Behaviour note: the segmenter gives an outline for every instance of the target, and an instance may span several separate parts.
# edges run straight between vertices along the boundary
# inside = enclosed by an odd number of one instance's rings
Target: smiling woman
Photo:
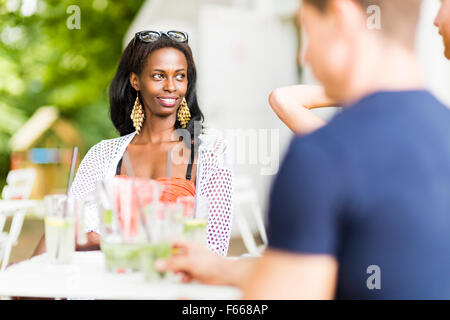
[[[196,92],[196,69],[191,50],[187,42],[187,36],[184,32],[185,40],[169,36],[175,31],[162,34],[151,31],[137,32],[134,39],[127,46],[120,61],[118,69],[110,87],[110,110],[113,123],[122,136],[135,131],[130,115],[137,98],[144,104],[144,118],[154,115],[159,116],[172,116],[175,129],[181,128],[181,123],[176,117],[176,112],[184,97],[191,115],[191,121],[187,125],[186,129],[190,132],[193,139],[197,138],[200,132],[194,133],[193,127],[196,121],[203,121],[203,115],[199,107]]]
[[[169,188],[170,201],[175,201],[178,197],[190,195],[209,199],[209,214],[207,246],[217,254],[227,255],[231,228],[232,200],[232,173],[231,166],[228,162],[226,142],[220,138],[202,133],[203,115],[199,107],[196,94],[196,69],[191,50],[187,43],[187,33],[175,31],[166,32],[144,31],[136,33],[135,37],[127,46],[121,58],[117,72],[110,86],[110,113],[113,124],[120,133],[119,138],[102,141],[91,148],[81,163],[70,192],[73,197],[83,197],[94,192],[98,181],[118,175],[132,175],[143,178],[152,179]],[[99,249],[99,221],[96,206],[89,209],[85,222],[89,240],[88,244],[77,249]],[[168,153],[180,149],[180,161],[168,162]],[[122,161],[125,151],[128,155],[134,172],[128,172]]]

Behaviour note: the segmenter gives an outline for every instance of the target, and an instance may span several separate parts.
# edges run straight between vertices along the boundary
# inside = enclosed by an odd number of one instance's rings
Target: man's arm
[[[283,87],[273,90],[269,97],[269,103],[271,107],[283,123],[296,134],[301,135],[305,135],[312,132],[325,125],[326,125],[326,121],[312,112],[311,109],[333,106],[336,103],[326,96],[324,90],[321,86],[313,85],[297,85],[293,86]]]
[[[182,273],[184,282],[194,279],[203,283],[214,285],[231,285],[243,289],[243,299],[332,299],[334,295],[337,275],[337,263],[334,257],[327,255],[297,254],[271,249],[266,252],[262,258],[250,258],[231,260],[217,256],[202,246],[194,243],[184,243],[176,245],[183,252],[166,260],[157,261],[156,268],[160,271],[171,271],[175,273]]]
[[[293,299],[322,300],[334,298],[337,279],[337,273],[338,267],[336,259],[332,256],[328,255],[298,254],[271,249],[268,249],[263,258],[255,260],[255,264],[248,280],[243,289],[244,293],[242,298],[255,300],[274,299]]]
[[[155,265],[156,269],[161,272],[170,271],[183,274],[183,282],[187,282],[193,279],[206,284],[223,285],[229,285],[239,287],[243,287],[250,274],[256,259],[248,258],[236,260],[232,260],[221,257],[204,247],[206,246],[193,242],[179,242],[174,245],[175,250],[179,252],[166,260],[158,260]]]

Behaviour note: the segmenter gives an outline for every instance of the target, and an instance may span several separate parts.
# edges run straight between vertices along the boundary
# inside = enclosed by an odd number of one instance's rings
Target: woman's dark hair
[[[323,12],[325,11],[328,4],[328,0],[307,0],[305,1],[312,5],[313,5],[319,9],[319,10]]]
[[[148,56],[153,52],[159,49],[170,47],[180,50],[186,57],[188,67],[187,76],[188,85],[185,97],[191,114],[191,118],[185,128],[190,132],[192,141],[196,140],[201,130],[194,131],[194,123],[197,122],[203,123],[204,117],[199,107],[196,92],[196,86],[197,74],[192,52],[187,43],[180,43],[172,40],[163,34],[157,41],[150,43],[146,43],[133,38],[127,46],[123,53],[116,73],[109,88],[110,112],[111,120],[121,136],[126,135],[135,131],[130,115],[137,96],[137,91],[132,87],[129,79],[131,72],[140,75],[147,61]],[[176,119],[175,129],[181,128],[180,122]]]

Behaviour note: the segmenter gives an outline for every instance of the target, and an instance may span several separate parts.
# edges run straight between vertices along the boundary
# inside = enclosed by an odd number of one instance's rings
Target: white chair
[[[256,257],[260,256],[267,246],[267,236],[262,215],[262,211],[256,191],[252,186],[250,178],[245,176],[238,177],[235,177],[234,184],[233,202],[234,202],[234,218],[238,227],[241,236],[248,253],[242,256],[252,256]],[[262,245],[258,246],[255,241],[253,233],[245,214],[248,209],[252,217],[256,224],[257,231],[262,241]]]
[[[0,212],[0,260],[2,263],[0,270],[4,271],[8,264],[12,248],[16,244],[21,232],[26,211],[26,209],[12,209],[11,211],[5,212]],[[29,199],[32,190],[36,175],[36,171],[31,168],[27,169],[23,169],[13,170],[9,172],[6,180],[7,184],[2,191],[2,196],[4,200],[25,200]],[[8,216],[12,216],[11,225],[8,232],[3,231],[7,217]]]

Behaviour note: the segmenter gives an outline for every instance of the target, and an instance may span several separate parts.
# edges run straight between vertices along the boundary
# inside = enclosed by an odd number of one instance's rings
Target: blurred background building
[[[34,168],[36,172],[36,177],[30,199],[42,199],[46,194],[62,193],[66,192],[73,147],[77,146],[83,150],[86,147],[77,128],[69,121],[61,118],[57,108],[53,107],[40,107],[28,120],[11,138],[10,142],[11,154],[11,170],[27,168]]]

